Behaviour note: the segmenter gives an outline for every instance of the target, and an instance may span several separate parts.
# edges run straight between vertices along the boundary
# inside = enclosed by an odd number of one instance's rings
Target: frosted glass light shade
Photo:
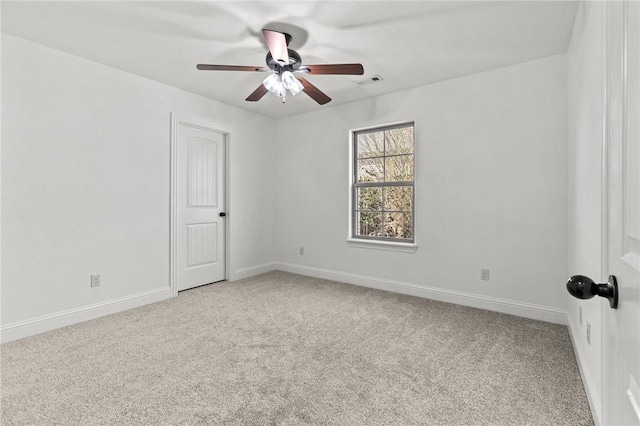
[[[287,89],[294,95],[303,90],[303,86],[297,78],[290,71],[286,71],[281,74],[283,75],[275,74],[269,75],[263,82],[263,84],[268,91],[279,97],[285,97]]]
[[[281,77],[277,74],[270,74],[263,82],[264,87],[270,92],[276,94],[277,91],[283,87],[280,78]]]
[[[289,71],[282,72],[282,83],[286,89],[288,89],[294,96],[298,93],[303,90],[303,86],[297,78]]]

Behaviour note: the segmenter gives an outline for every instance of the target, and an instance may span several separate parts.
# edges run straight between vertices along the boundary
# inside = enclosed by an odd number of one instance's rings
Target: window
[[[414,243],[414,124],[411,123],[353,132],[353,150],[352,205],[352,238],[356,239],[408,243]]]

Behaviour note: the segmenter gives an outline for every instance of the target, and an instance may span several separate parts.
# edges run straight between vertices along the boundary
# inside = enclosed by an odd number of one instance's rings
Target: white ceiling
[[[551,1],[471,1],[305,1],[287,2],[265,1],[177,1],[106,2],[102,1],[40,2],[14,2],[2,1],[2,31],[63,51],[273,118],[280,118],[387,93],[566,52],[568,47],[577,7],[577,2]],[[289,47],[301,53],[304,64],[343,63],[360,62],[365,68],[365,76],[305,76],[334,100],[322,107],[303,93],[287,97],[286,105],[268,93],[260,102],[250,103],[244,100],[266,77],[266,73],[197,71],[196,63],[264,66],[267,49],[260,30],[265,27],[290,33],[294,37]],[[377,74],[383,77],[383,81],[366,86],[353,83]]]

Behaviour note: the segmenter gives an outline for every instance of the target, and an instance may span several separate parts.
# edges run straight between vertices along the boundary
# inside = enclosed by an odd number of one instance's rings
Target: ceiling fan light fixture
[[[282,73],[281,79],[283,86],[290,91],[292,95],[296,95],[303,90],[303,85],[290,71],[286,71]]]
[[[277,96],[281,96],[280,94],[284,89],[279,75],[274,73],[268,76],[263,82],[264,87],[270,92]]]
[[[296,95],[302,91],[310,97],[320,105],[330,102],[331,98],[303,77],[297,77],[292,73],[296,72],[304,74],[324,75],[363,75],[365,71],[361,63],[307,65],[302,68],[302,58],[296,51],[288,48],[292,36],[282,32],[263,28],[262,33],[269,50],[266,55],[265,59],[267,67],[229,65],[197,64],[197,70],[224,71],[239,71],[262,72],[274,71],[245,100],[253,103],[259,100],[268,92],[281,98],[283,103],[288,90],[292,95]]]
[[[281,74],[275,73],[268,76],[263,82],[264,87],[270,92],[276,96],[284,98],[288,89],[294,97],[298,93],[303,90],[303,85],[290,71],[286,71]]]

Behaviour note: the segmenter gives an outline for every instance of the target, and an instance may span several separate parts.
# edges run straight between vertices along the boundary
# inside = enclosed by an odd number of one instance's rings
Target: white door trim
[[[621,272],[617,263],[629,265],[637,270],[637,263],[629,262],[626,258],[623,244],[612,237],[618,232],[612,232],[609,223],[614,220],[622,221],[620,233],[624,232],[626,219],[624,209],[624,203],[618,197],[624,200],[625,145],[628,135],[627,121],[629,116],[628,83],[630,77],[628,64],[629,50],[629,6],[632,0],[626,0],[622,2],[605,3],[603,10],[603,26],[605,101],[604,121],[605,127],[603,142],[603,237],[602,246],[603,262],[601,282],[606,282],[608,274],[618,275],[619,281]],[[629,420],[618,417],[628,402],[630,410],[636,417],[632,419],[634,424],[640,424],[640,408],[638,404],[639,392],[633,376],[625,366],[625,356],[619,357],[610,348],[612,339],[610,333],[612,328],[620,328],[616,315],[609,307],[607,303],[602,301],[601,363],[601,390],[601,424],[611,424]],[[619,194],[611,191],[612,185],[623,185]],[[620,393],[612,392],[614,385],[621,385]],[[625,286],[632,291],[626,298],[633,298],[633,286]],[[620,160],[621,170],[616,170],[615,163]],[[620,209],[615,209],[618,203],[623,205]],[[614,331],[614,336],[620,341],[619,336]],[[612,212],[618,217],[610,217]],[[617,261],[612,263],[612,256]],[[612,96],[616,106],[611,101]],[[619,353],[623,352],[617,347]]]
[[[177,192],[178,188],[177,179],[177,134],[179,125],[186,125],[192,127],[224,134],[225,138],[225,177],[224,196],[227,216],[224,221],[225,225],[225,281],[229,276],[229,259],[230,255],[229,250],[229,172],[229,145],[230,132],[215,124],[202,119],[186,118],[171,111],[171,130],[170,177],[170,251],[169,274],[170,297],[176,297],[178,294],[177,271],[177,248],[176,244],[177,238]]]
[[[609,33],[608,8],[606,3],[602,3],[602,83],[603,102],[602,107],[601,182],[601,269],[600,282],[606,282],[609,274],[609,158],[610,141],[609,134],[610,126],[609,53]],[[607,396],[604,391],[607,371],[606,364],[609,360],[606,348],[608,324],[608,312],[610,308],[607,301],[601,301],[600,306],[601,329],[600,338],[600,395],[596,411],[598,419],[594,419],[596,425],[604,424],[608,414],[605,405]]]

